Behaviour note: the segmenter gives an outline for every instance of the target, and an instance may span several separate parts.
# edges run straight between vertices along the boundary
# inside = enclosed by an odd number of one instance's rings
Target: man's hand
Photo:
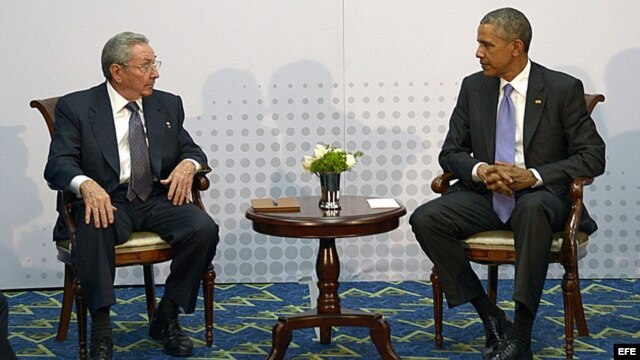
[[[89,225],[92,219],[96,228],[106,228],[114,222],[114,211],[117,210],[111,203],[109,194],[96,182],[93,179],[82,182],[79,188],[85,204],[85,223]]]
[[[191,189],[196,168],[192,161],[185,159],[179,163],[167,178],[160,181],[161,184],[165,186],[169,186],[168,195],[168,199],[173,202],[174,205],[179,206],[191,202]]]
[[[514,194],[510,186],[513,181],[508,172],[506,171],[505,166],[484,164],[479,166],[477,172],[478,177],[482,180],[489,190],[511,196]]]
[[[531,171],[514,165],[502,162],[496,162],[496,165],[482,165],[478,167],[477,174],[479,178],[483,181],[489,190],[499,192],[511,196],[516,191],[532,187],[537,181],[537,180]]]
[[[496,165],[505,174],[512,180],[509,186],[513,191],[517,191],[529,188],[536,184],[537,180],[536,178],[530,170],[512,165],[507,163],[497,162]]]

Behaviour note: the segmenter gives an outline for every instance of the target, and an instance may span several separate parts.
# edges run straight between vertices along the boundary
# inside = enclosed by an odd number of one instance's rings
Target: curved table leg
[[[370,336],[380,355],[382,359],[387,360],[387,359],[400,360],[400,358],[395,352],[392,346],[391,339],[391,331],[387,321],[383,319],[382,315],[376,314],[374,317],[375,324],[370,330]]]
[[[267,358],[269,360],[278,360],[283,359],[287,349],[292,339],[292,329],[288,325],[286,319],[280,318],[274,326],[272,333],[272,348],[270,353]]]
[[[287,349],[292,339],[292,331],[301,328],[320,327],[320,343],[325,344],[331,344],[332,326],[342,326],[369,327],[371,339],[383,360],[399,360],[400,358],[395,352],[391,343],[391,332],[387,321],[379,314],[373,314],[341,308],[338,294],[340,266],[338,255],[335,244],[335,238],[321,238],[316,264],[316,269],[318,280],[319,295],[317,301],[317,309],[313,309],[298,315],[278,319],[272,333],[272,350],[266,359],[273,360],[283,359]]]
[[[283,359],[287,349],[292,339],[292,330],[303,328],[317,327],[331,329],[331,326],[341,326],[366,327],[370,329],[370,335],[371,339],[383,360],[401,360],[393,348],[391,341],[391,334],[390,327],[387,321],[383,319],[382,314],[372,314],[356,310],[344,309],[340,314],[320,314],[314,309],[300,314],[284,318],[279,318],[276,324],[273,328],[272,337],[272,349],[267,359],[272,360],[276,360]]]

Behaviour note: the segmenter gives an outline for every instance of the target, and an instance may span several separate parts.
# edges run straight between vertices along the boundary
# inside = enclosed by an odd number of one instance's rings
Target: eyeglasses
[[[128,66],[140,69],[144,73],[146,73],[152,68],[156,70],[159,70],[161,66],[162,62],[163,61],[157,60],[155,60],[155,61],[151,63],[147,63],[139,65],[131,65],[127,63],[123,63],[120,65],[127,66]]]

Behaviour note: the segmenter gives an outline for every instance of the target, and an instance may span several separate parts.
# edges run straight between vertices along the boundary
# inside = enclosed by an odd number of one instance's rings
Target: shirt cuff
[[[471,174],[473,181],[478,182],[482,182],[482,180],[478,177],[477,172],[478,169],[481,165],[488,164],[484,162],[478,162],[472,169],[472,174]]]
[[[79,198],[83,197],[80,191],[80,185],[84,182],[92,179],[88,177],[83,175],[79,175],[74,177],[71,181],[69,186],[72,191],[76,194],[78,198]]]
[[[203,169],[200,163],[193,159],[187,158],[188,159],[185,159],[190,161],[194,164],[195,168],[195,171],[196,173]]]
[[[537,180],[535,184],[531,187],[534,188],[538,187],[544,184],[540,175],[536,169],[530,168],[529,171],[531,171],[534,176]]]

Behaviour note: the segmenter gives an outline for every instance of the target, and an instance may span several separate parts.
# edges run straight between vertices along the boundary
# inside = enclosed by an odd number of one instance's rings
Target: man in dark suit
[[[116,300],[113,288],[115,273],[114,246],[125,242],[133,231],[154,231],[173,246],[175,253],[163,296],[150,325],[150,337],[162,341],[165,353],[177,356],[189,356],[192,352],[193,343],[183,332],[178,322],[179,307],[187,313],[194,312],[201,276],[214,257],[218,240],[218,227],[210,217],[191,202],[190,191],[194,174],[198,171],[209,169],[206,156],[183,127],[184,111],[180,97],[153,89],[160,64],[144,35],[127,32],[116,35],[105,44],[102,54],[102,69],[107,81],[95,87],[61,97],[56,108],[56,131],[51,143],[44,178],[57,189],[72,189],[79,198],[73,205],[73,213],[77,223],[77,233],[74,251],[78,274],[92,319],[90,357],[98,359],[111,359],[113,343],[109,311]]]
[[[568,187],[571,179],[581,176],[594,177],[603,173],[605,164],[605,145],[586,109],[582,83],[571,76],[550,70],[529,60],[528,51],[532,33],[527,17],[515,9],[505,8],[490,12],[482,19],[478,28],[476,55],[483,70],[463,79],[457,103],[450,120],[450,127],[439,157],[440,166],[460,178],[444,195],[417,208],[409,220],[417,240],[438,271],[450,308],[470,301],[485,325],[486,340],[483,357],[491,359],[531,359],[531,333],[548,268],[552,232],[562,229],[570,210]],[[514,293],[515,315],[513,324],[502,310],[490,301],[460,244],[460,240],[480,231],[505,229],[514,231],[516,252]],[[512,118],[510,135],[495,129],[502,128],[500,118]],[[595,223],[585,214],[583,231],[595,232]],[[511,154],[507,160],[502,156],[505,147]],[[505,138],[510,140],[511,146],[504,146]],[[507,206],[494,204],[506,200]]]

